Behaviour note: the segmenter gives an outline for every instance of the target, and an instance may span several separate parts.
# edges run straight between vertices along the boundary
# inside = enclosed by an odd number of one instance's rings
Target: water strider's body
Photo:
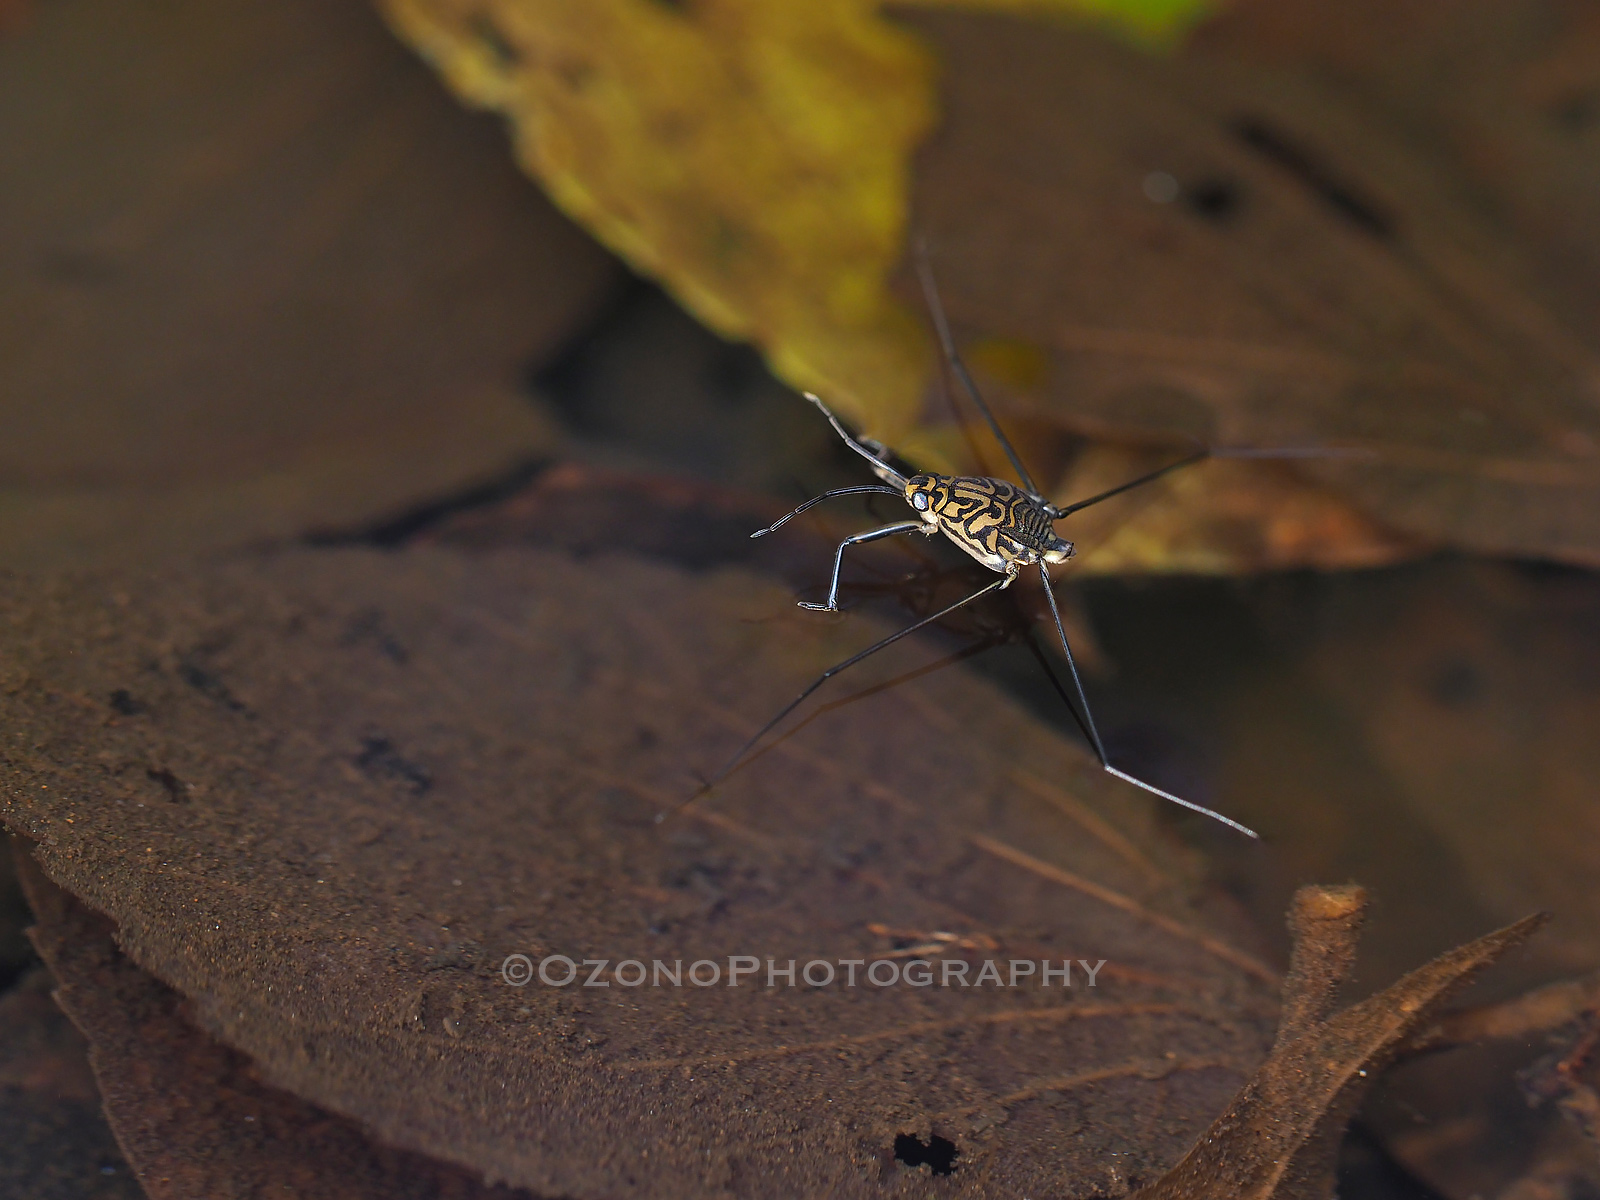
[[[899,495],[913,510],[917,519],[888,525],[846,538],[837,549],[827,603],[800,602],[802,607],[815,611],[836,611],[843,556],[849,546],[907,533],[942,534],[985,567],[1006,576],[997,586],[1008,587],[1024,567],[1065,562],[1075,554],[1074,545],[1056,534],[1053,523],[1068,512],[1049,503],[1035,490],[992,477],[931,474],[902,475],[887,462],[887,448],[870,439],[853,437],[819,398],[807,392],[807,397],[823,412],[841,438],[870,464],[884,485],[841,489],[809,501],[754,537],[769,533],[820,500],[842,495],[876,492]]]
[[[1012,573],[1041,561],[1054,564],[1068,561],[1075,553],[1073,544],[1055,534],[1052,517],[1046,507],[1022,489],[1001,479],[923,474],[909,477],[903,495],[932,532],[941,532],[964,551],[993,571]]]
[[[1072,559],[1075,546],[1055,533],[1054,524],[1066,516],[1218,453],[1203,449],[1127,483],[1061,508],[1045,500],[968,374],[955,350],[925,259],[918,262],[929,307],[947,361],[1006,454],[1022,486],[996,478],[931,474],[903,475],[890,464],[888,448],[870,438],[853,436],[817,396],[806,393],[849,447],[866,460],[881,483],[836,489],[806,502],[753,537],[764,536],[822,500],[873,492],[897,496],[910,506],[913,518],[850,536],[837,547],[827,603],[799,602],[812,611],[838,612],[839,585],[844,553],[849,546],[904,534],[942,535],[1000,577],[963,599],[883,639],[825,671],[767,723],[685,804],[702,795],[732,771],[777,724],[832,676],[986,594],[1009,587],[1024,568],[1037,568],[1077,699],[1077,707],[1062,689],[1068,708],[1105,771],[1148,792],[1219,821],[1253,838],[1254,831],[1216,812],[1165,791],[1112,766],[1098,733],[1054,597],[1048,566]],[[1220,452],[1230,457],[1303,457],[1323,451],[1230,451]]]
[[[831,676],[985,594],[1010,587],[1025,567],[1037,567],[1083,714],[1068,706],[1107,772],[1156,795],[1213,818],[1255,838],[1254,832],[1224,816],[1160,789],[1112,766],[1093,720],[1051,586],[1047,565],[1068,561],[1076,553],[1073,544],[1056,534],[1053,523],[1065,516],[1205,456],[1202,451],[1131,482],[1063,508],[1044,500],[975,390],[971,389],[1024,482],[1021,487],[998,478],[931,474],[902,475],[889,463],[887,447],[868,438],[853,436],[817,396],[807,393],[846,444],[868,462],[882,484],[837,489],[808,501],[753,537],[764,536],[824,499],[876,492],[900,496],[917,517],[847,537],[837,547],[827,603],[800,602],[800,606],[815,611],[838,611],[838,592],[844,552],[853,545],[907,533],[940,534],[1001,577],[964,599],[884,639],[825,672],[761,729],[707,785],[707,789],[734,768],[764,735]]]

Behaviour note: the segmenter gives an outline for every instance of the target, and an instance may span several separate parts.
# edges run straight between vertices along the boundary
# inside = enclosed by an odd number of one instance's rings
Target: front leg
[[[936,527],[920,521],[912,521],[893,524],[854,535],[843,540],[837,548],[827,604],[819,604],[801,601],[798,606],[811,611],[828,612],[838,612],[838,591],[844,551],[850,545],[868,542],[905,533],[916,532],[931,533],[936,531]]]

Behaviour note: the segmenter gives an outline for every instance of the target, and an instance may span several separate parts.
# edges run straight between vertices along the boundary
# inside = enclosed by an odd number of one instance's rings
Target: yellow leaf
[[[390,21],[470,103],[506,112],[513,124],[519,158],[563,208],[638,269],[663,281],[692,312],[724,336],[755,342],[787,383],[827,395],[843,413],[886,441],[899,442],[917,425],[931,358],[920,320],[891,297],[887,282],[906,244],[911,155],[935,122],[936,61],[917,36],[881,16],[873,0],[588,0],[382,0]],[[1118,21],[1136,37],[1158,40],[1194,21],[1206,6],[1190,0],[970,0],[965,7],[1043,13],[1077,12]]]
[[[946,411],[925,410],[937,362],[921,316],[892,296],[888,282],[904,258],[909,225],[912,157],[937,122],[938,61],[918,34],[882,16],[872,0],[380,0],[394,26],[432,62],[466,100],[510,117],[520,160],[564,209],[642,272],[660,280],[700,319],[726,337],[754,342],[786,383],[824,395],[848,420],[928,470],[972,470],[971,433],[950,428]],[[1152,510],[1084,559],[1093,569],[1226,571],[1290,565],[1362,566],[1408,556],[1416,548],[1348,507],[1327,489],[1237,464],[1151,490]],[[1209,6],[1188,0],[920,0],[920,5],[1114,21],[1125,35],[1149,45],[1172,41]],[[973,366],[1015,396],[1037,394],[1055,369],[1044,347],[1013,337],[992,337],[968,346]],[[1061,432],[1045,415],[1012,411],[1007,418],[1045,481],[1055,477],[1047,460]],[[1105,466],[1123,452],[1106,446],[1096,463]],[[1003,461],[992,445],[977,456]]]

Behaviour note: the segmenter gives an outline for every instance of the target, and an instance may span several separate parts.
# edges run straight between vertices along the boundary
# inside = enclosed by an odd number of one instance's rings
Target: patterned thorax
[[[970,555],[993,570],[1005,573],[1040,561],[1061,562],[1073,556],[1074,546],[1056,535],[1048,512],[1026,492],[1005,481],[984,477],[960,477],[927,474],[913,476],[906,481],[905,498],[925,522],[936,527]]]

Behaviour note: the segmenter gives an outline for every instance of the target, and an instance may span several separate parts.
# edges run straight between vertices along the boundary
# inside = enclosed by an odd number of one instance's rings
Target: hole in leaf
[[[178,676],[188,685],[232,711],[245,712],[245,705],[237,699],[222,679],[191,657],[186,657],[178,664]]]
[[[929,1166],[934,1175],[951,1175],[959,1151],[953,1142],[937,1135],[932,1135],[926,1144],[914,1135],[902,1134],[896,1136],[894,1144],[894,1158],[909,1167]]]
[[[187,801],[188,786],[181,780],[168,768],[149,767],[145,770],[148,778],[162,786],[168,793],[171,800],[176,803],[183,803]]]
[[[355,759],[355,765],[372,779],[386,779],[401,783],[419,795],[431,789],[433,781],[430,774],[421,766],[401,755],[389,739],[384,737],[368,737],[363,739],[363,749]]]
[[[1194,214],[1219,223],[1226,221],[1237,211],[1242,198],[1239,188],[1231,181],[1224,179],[1211,179],[1202,181],[1187,189],[1183,195],[1184,202]]]
[[[1483,680],[1479,672],[1471,662],[1461,659],[1451,659],[1436,665],[1427,683],[1427,691],[1436,703],[1443,707],[1451,709],[1463,709],[1471,707],[1480,698],[1483,691]]]
[[[110,706],[117,714],[125,716],[132,716],[139,715],[147,711],[145,704],[133,696],[129,690],[120,688],[115,690],[110,694],[109,701]]]
[[[1587,90],[1570,93],[1564,96],[1550,109],[1550,120],[1557,129],[1569,134],[1579,134],[1593,126],[1600,115],[1600,90]]]

